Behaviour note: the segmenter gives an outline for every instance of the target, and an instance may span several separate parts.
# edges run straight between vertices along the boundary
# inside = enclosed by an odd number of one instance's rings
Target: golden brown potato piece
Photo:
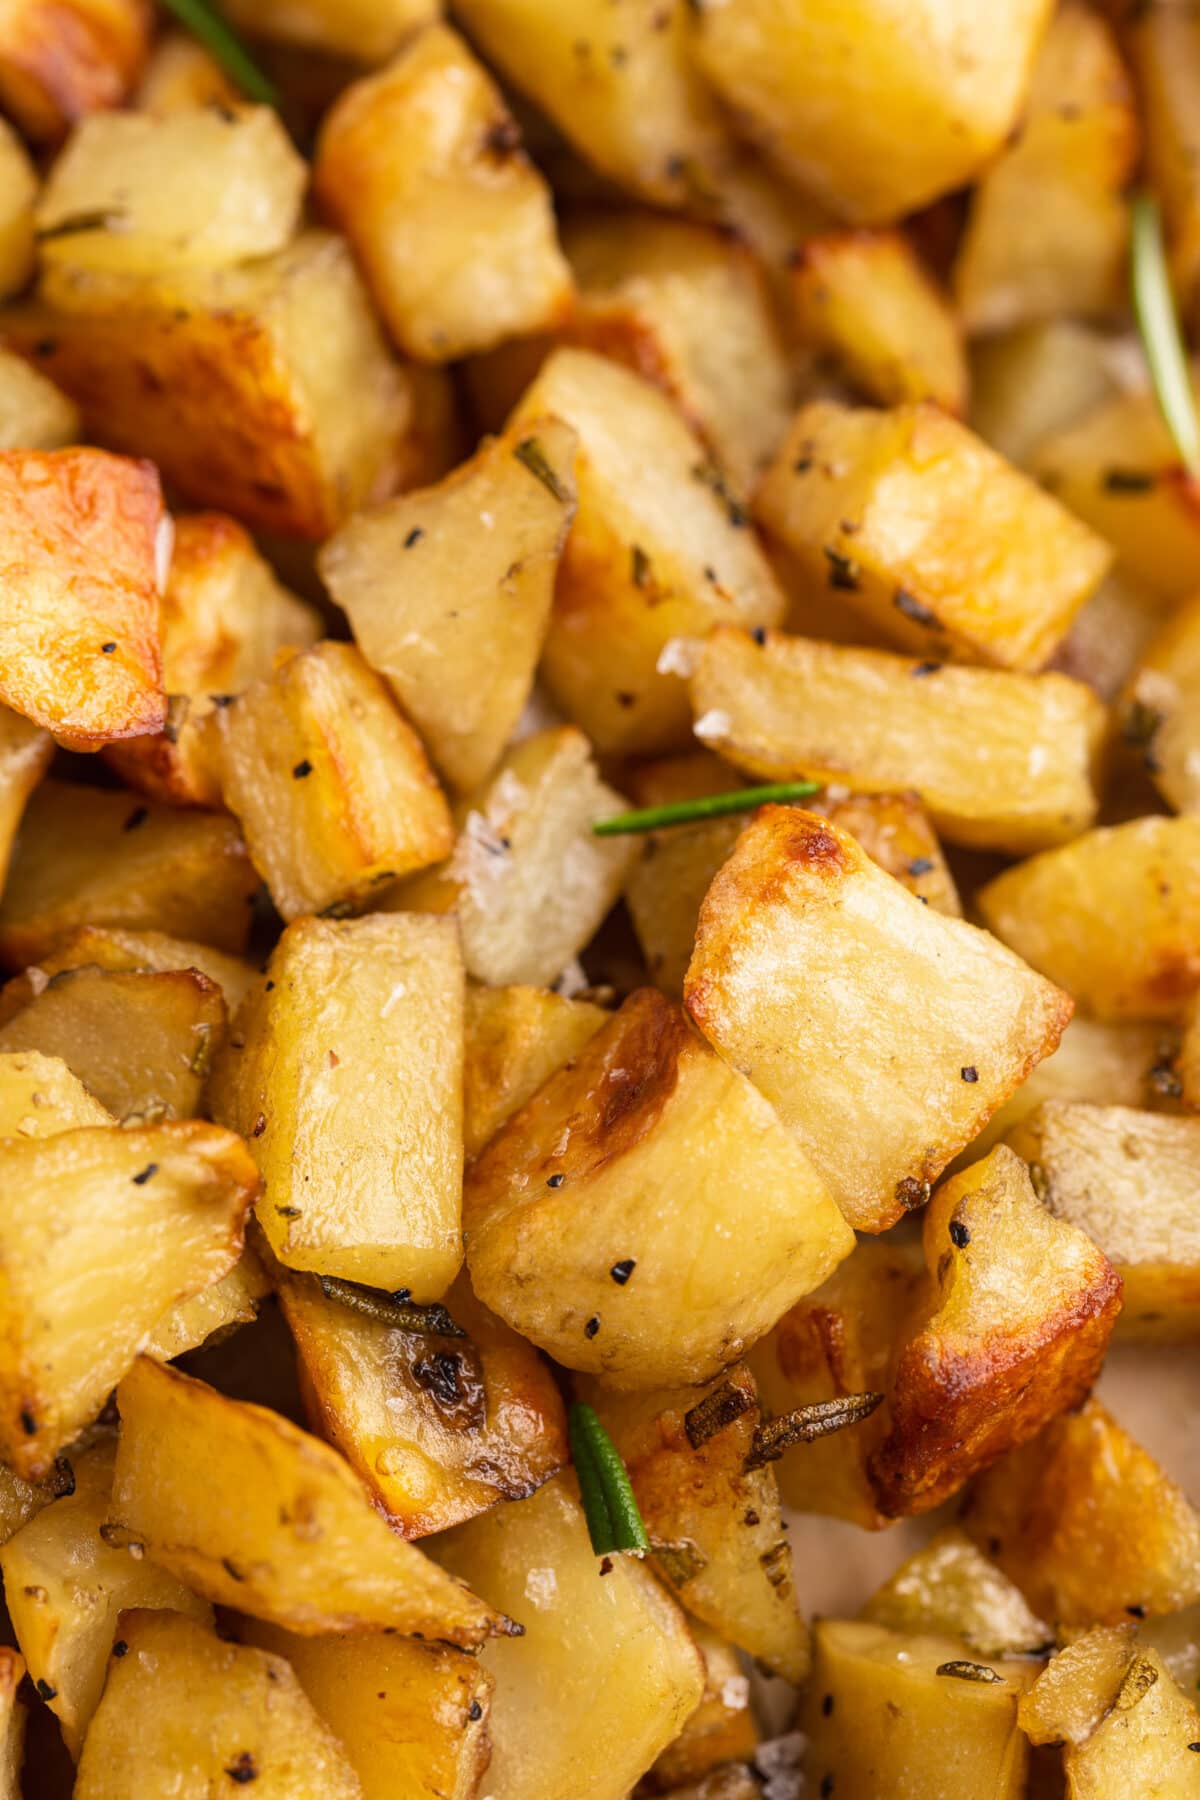
[[[774,164],[834,212],[862,223],[887,222],[965,184],[1002,147],[1026,95],[1033,59],[1050,10],[1049,0],[1017,0],[987,22],[969,0],[922,0],[899,17],[881,0],[812,0],[798,8],[773,0],[743,0],[739,3],[702,6],[697,46],[703,69]]]
[[[0,448],[48,451],[61,449],[77,442],[82,434],[79,414],[74,405],[46,376],[13,351],[0,348]]]
[[[42,778],[53,756],[53,741],[48,733],[19,714],[0,706],[0,888],[2,888],[16,836],[27,801]]]
[[[105,1108],[94,1098],[61,1059],[32,1052],[0,1054],[0,1139],[51,1137],[62,1131],[89,1125],[105,1125],[113,1122]]]
[[[0,989],[0,1025],[5,1023],[44,990],[47,981],[63,971],[91,967],[105,971],[198,972],[221,990],[231,1015],[258,978],[258,971],[248,962],[199,943],[175,938],[158,931],[135,931],[98,926],[80,926],[58,940],[54,948]]]
[[[0,1144],[0,1178],[9,1197],[0,1231],[5,1332],[0,1364],[0,1440],[5,1458],[20,1475],[35,1481],[49,1473],[55,1455],[92,1421],[165,1310],[229,1271],[241,1251],[244,1215],[257,1189],[256,1173],[242,1143],[220,1127],[193,1121],[116,1130],[110,1126],[84,1127],[41,1139],[9,1139]]]
[[[792,257],[791,296],[794,321],[804,343],[822,353],[867,398],[883,406],[930,400],[956,416],[966,412],[968,374],[961,327],[947,300],[901,231],[841,230],[808,238]]]
[[[25,135],[39,141],[58,141],[75,121],[97,110],[120,106],[134,87],[147,53],[154,13],[144,0],[14,0],[6,9],[0,36],[0,101]]]
[[[1196,286],[1200,263],[1200,22],[1192,8],[1157,4],[1143,8],[1124,8],[1123,46],[1131,60],[1139,91],[1147,178],[1164,211],[1176,288],[1189,324],[1195,318]]]
[[[402,1329],[369,1317],[324,1294],[317,1278],[280,1270],[277,1284],[282,1308],[296,1343],[300,1380],[312,1425],[346,1457],[397,1532],[414,1539],[451,1527],[502,1500],[525,1499],[568,1461],[564,1406],[553,1378],[538,1353],[477,1302],[463,1277],[446,1294],[446,1309],[465,1336],[454,1338]]]
[[[1200,1714],[1155,1651],[1136,1646],[1127,1634],[1099,1627],[1072,1643],[1053,1659],[1018,1708],[1019,1723],[1035,1744],[1065,1741],[1063,1766],[1072,1800],[1118,1800],[1126,1794],[1174,1796],[1181,1800],[1200,1793],[1200,1766],[1193,1745],[1200,1740]]]
[[[390,1630],[472,1646],[512,1624],[391,1531],[372,1505],[350,1468],[333,1449],[266,1408],[226,1397],[204,1383],[143,1355],[117,1388],[121,1425],[112,1499],[114,1541],[141,1542],[152,1559],[211,1600],[304,1634]]]
[[[40,786],[23,818],[0,907],[0,961],[10,968],[23,968],[54,950],[64,937],[86,924],[162,932],[236,952],[245,947],[250,925],[250,906],[260,886],[235,823],[226,816],[191,814],[139,804],[133,796],[49,780]]]
[[[90,449],[0,452],[0,514],[4,527],[4,558],[0,571],[4,603],[0,618],[0,700],[48,730],[67,748],[91,751],[104,742],[160,729],[167,716],[156,618],[169,530],[157,474],[150,465]]]
[[[390,357],[345,243],[327,232],[306,231],[274,255],[219,269],[168,269],[145,275],[120,270],[48,269],[37,301],[7,313],[0,327],[8,344],[30,356],[82,408],[86,429],[113,446],[147,454],[158,464],[166,481],[194,504],[226,510],[258,529],[322,541],[353,510],[392,491],[412,416],[412,399],[403,372]]]
[[[1058,1041],[1071,1013],[1071,1001],[985,933],[923,906],[871,860],[855,839],[837,825],[797,807],[760,808],[708,890],[684,987],[686,1010],[710,1042],[766,1096],[816,1167],[847,1218],[858,1230],[881,1231],[928,1198],[933,1180]],[[922,1019],[920,1055],[912,1055],[911,1019]]]
[[[1077,1100],[1046,1102],[1009,1132],[1007,1142],[1027,1161],[1038,1195],[1052,1214],[1082,1229],[1104,1252],[1124,1281],[1124,1304],[1116,1329],[1120,1337],[1152,1341],[1192,1340],[1200,1336],[1200,1119],[1178,1118]]]
[[[209,51],[186,30],[168,28],[159,35],[145,66],[134,100],[137,110],[162,118],[181,110],[202,106],[236,107],[243,97]]]
[[[490,775],[513,734],[530,694],[550,614],[559,559],[574,512],[573,433],[558,420],[544,419],[485,443],[474,457],[435,487],[397,497],[379,509],[350,519],[320,553],[319,566],[329,591],[346,612],[363,657],[387,682],[424,737],[436,765],[459,793],[469,793]]]
[[[1026,326],[976,343],[972,346],[970,426],[999,453],[1018,467],[1027,468],[1041,441],[1116,393],[1118,364],[1111,339],[1094,327],[1062,318]]]
[[[246,1246],[239,1260],[227,1274],[171,1309],[160,1319],[143,1346],[143,1353],[167,1362],[219,1335],[224,1336],[239,1325],[252,1322],[257,1315],[259,1301],[270,1291],[270,1285],[259,1258]]]
[[[393,703],[385,685],[351,645],[326,641],[285,661],[270,675],[206,717],[203,740],[226,805],[240,819],[251,857],[284,919],[312,913],[363,910],[378,887],[444,858],[454,842],[450,814],[417,735]]]
[[[945,1527],[911,1557],[871,1596],[860,1616],[893,1631],[936,1634],[961,1639],[969,1651],[984,1657],[1026,1655],[1045,1650],[1054,1637],[1050,1628],[1033,1614],[1017,1587],[956,1527]]]
[[[132,786],[171,804],[220,805],[219,787],[204,751],[200,721],[258,679],[269,677],[281,651],[307,649],[323,634],[318,613],[282,587],[244,528],[224,513],[186,515],[177,519],[171,567],[160,611],[164,683],[170,699],[167,728],[159,734],[108,747],[106,758]]]
[[[1115,701],[1153,642],[1162,618],[1158,599],[1120,572],[1111,573],[1077,615],[1049,667],[1088,684],[1106,704]]]
[[[673,637],[706,632],[718,623],[765,625],[779,622],[785,603],[737,500],[732,498],[703,448],[663,393],[630,371],[588,351],[561,348],[550,357],[522,399],[512,423],[523,426],[547,413],[565,420],[577,433],[578,509],[561,562],[555,606],[541,671],[552,696],[605,753],[652,753],[685,747],[688,731],[687,694],[677,676],[659,671],[660,655]]]
[[[493,988],[470,984],[466,992],[464,1079],[464,1149],[467,1160],[473,1160],[496,1133],[564,1063],[577,1054],[608,1020],[609,1014],[600,1006],[529,986]]]
[[[1200,598],[1194,598],[1174,611],[1146,647],[1119,700],[1119,713],[1123,736],[1142,751],[1144,764],[1169,805],[1179,812],[1200,814]]]
[[[1200,1518],[1182,1492],[1097,1401],[1091,1400],[1080,1413],[1060,1417],[1047,1430],[982,1476],[972,1489],[962,1521],[969,1534],[1020,1588],[1039,1616],[1066,1626],[1119,1622],[1129,1617],[1172,1612],[1200,1600]]]
[[[703,1697],[704,1666],[678,1607],[643,1565],[630,1556],[614,1556],[609,1572],[601,1579],[572,1479],[562,1475],[529,1499],[485,1513],[437,1541],[437,1552],[448,1568],[503,1607],[516,1607],[526,1630],[520,1641],[489,1644],[481,1659],[497,1680],[488,1723],[493,1752],[486,1780],[497,1800],[559,1800],[559,1796],[587,1794],[589,1800],[623,1800],[634,1782],[677,1735]]]
[[[109,1516],[115,1444],[109,1439],[71,1461],[73,1488],[41,1511],[0,1549],[6,1599],[13,1626],[32,1679],[59,1721],[68,1749],[77,1760],[85,1733],[103,1689],[119,1615],[124,1608],[169,1609],[211,1625],[213,1609],[150,1560],[104,1542],[103,1528]]]
[[[38,176],[22,140],[6,121],[0,124],[0,298],[7,299],[22,289],[33,272],[35,260],[33,209],[38,190]],[[24,447],[49,448],[57,446],[27,442]]]
[[[750,1685],[736,1652],[717,1634],[693,1621],[691,1629],[705,1666],[704,1696],[676,1739],[660,1755],[641,1786],[648,1792],[676,1792],[681,1785],[704,1781],[710,1774],[719,1779],[725,1765],[752,1757],[758,1743],[758,1731],[750,1703]]]
[[[796,1684],[805,1680],[810,1664],[809,1633],[798,1608],[791,1551],[783,1531],[777,1485],[773,1466],[747,1467],[761,1415],[754,1380],[745,1365],[738,1366],[714,1389],[661,1390],[635,1394],[612,1394],[588,1380],[577,1391],[594,1405],[627,1467],[646,1529],[657,1551],[655,1565],[684,1607],[775,1673]],[[695,1448],[688,1435],[690,1409],[703,1407],[719,1391],[734,1417]]]
[[[572,298],[572,275],[559,246],[549,188],[522,149],[520,130],[493,81],[462,39],[445,25],[429,25],[386,68],[346,87],[322,122],[314,169],[315,196],[354,247],[383,319],[398,346],[411,356],[438,363],[454,360],[513,338],[552,328],[565,314]]]
[[[631,837],[595,837],[592,823],[625,809],[624,799],[600,779],[587,738],[574,727],[554,727],[526,738],[508,752],[488,782],[454,809],[459,836],[449,861],[379,898],[382,908],[456,914],[468,974],[491,985],[552,984],[588,941],[619,896],[625,875],[637,852]]]
[[[1043,1208],[1022,1160],[1005,1146],[997,1146],[987,1157],[940,1185],[923,1217],[924,1252],[934,1286],[919,1323],[896,1345],[890,1398],[891,1430],[870,1465],[883,1511],[893,1515],[928,1511],[1013,1447],[1033,1437],[1051,1418],[1083,1401],[1099,1371],[1121,1302],[1121,1282],[1107,1258],[1082,1229]]]
[[[876,1800],[882,1796],[920,1795],[922,1800],[1019,1800],[1026,1792],[1028,1745],[1016,1722],[1018,1702],[1035,1670],[1020,1661],[981,1664],[964,1655],[964,1645],[954,1637],[890,1631],[877,1624],[824,1619],[814,1628],[815,1665],[800,1719],[809,1741],[805,1767],[813,1790],[853,1800]]]
[[[1180,1019],[1200,983],[1200,817],[1172,818],[1146,817],[1086,834],[1002,873],[977,892],[976,901],[987,926],[1021,955],[1068,990],[1085,1009],[1105,1019]]]
[[[1131,1620],[1119,1625],[1095,1627],[1076,1637],[1049,1660],[1031,1689],[1022,1697],[1018,1710],[1019,1722],[1032,1742],[1075,1745],[1091,1734],[1114,1700],[1135,1653],[1135,1628]]]
[[[300,1637],[252,1619],[238,1626],[245,1640],[286,1659],[317,1714],[333,1730],[361,1784],[362,1800],[474,1800],[489,1759],[488,1720],[494,1680],[478,1659],[446,1646],[425,1645],[391,1635]]]
[[[228,0],[223,10],[242,28],[275,43],[300,46],[326,54],[368,63],[378,63],[392,55],[415,30],[439,16],[440,0]]]
[[[464,1192],[464,1223],[472,1285],[487,1305],[565,1366],[601,1375],[614,1387],[650,1388],[708,1381],[770,1328],[792,1303],[818,1285],[854,1245],[852,1235],[809,1161],[746,1078],[727,1066],[691,1030],[682,1012],[654,990],[643,989],[499,1131],[469,1172]]]
[[[1044,665],[1111,564],[1112,551],[1100,538],[964,427],[927,402],[879,412],[822,399],[802,408],[756,497],[755,514],[800,559],[812,585],[832,588],[899,647],[921,654],[1032,672]],[[1003,558],[995,556],[998,537],[1006,545]]]
[[[1120,311],[1125,299],[1129,214],[1126,192],[1137,163],[1140,133],[1132,86],[1109,24],[1078,0],[1071,0],[1055,14],[1034,66],[1024,116],[1016,136],[984,173],[973,194],[965,232],[955,264],[954,286],[964,322],[970,332],[994,331],[1062,315],[1104,317]]]
[[[937,830],[953,842],[1017,853],[1066,841],[1092,823],[1098,806],[1091,776],[1106,726],[1106,710],[1085,685],[1060,675],[1031,675],[917,662],[884,652],[768,633],[761,644],[753,634],[719,628],[699,650],[689,684],[697,738],[750,775],[769,782],[809,777],[834,782],[845,780],[858,790],[891,792],[899,785],[917,790]]]
[[[120,1615],[121,1655],[110,1657],[106,1684],[80,1761],[76,1800],[122,1800],[134,1791],[145,1800],[170,1800],[186,1779],[191,1793],[217,1794],[253,1782],[259,1800],[361,1800],[361,1786],[338,1741],[320,1719],[286,1661],[253,1648],[227,1643],[201,1624],[177,1612],[134,1609]]]
[[[285,931],[270,961],[267,977],[245,1005],[212,1081],[211,1108],[247,1138],[265,1183],[259,1219],[274,1254],[286,1265],[390,1290],[406,1287],[419,1303],[439,1300],[461,1266],[463,970],[452,922],[394,913],[350,921],[299,919]]]

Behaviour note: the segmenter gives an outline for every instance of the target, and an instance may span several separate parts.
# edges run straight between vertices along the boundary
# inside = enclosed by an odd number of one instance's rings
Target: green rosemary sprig
[[[568,1433],[592,1548],[598,1556],[618,1551],[642,1556],[649,1550],[650,1544],[625,1465],[595,1411],[583,1402],[572,1404],[568,1416]]]
[[[648,832],[664,827],[748,811],[767,803],[789,803],[806,798],[819,791],[819,784],[809,780],[745,788],[618,814],[593,822],[592,831],[598,836]]]

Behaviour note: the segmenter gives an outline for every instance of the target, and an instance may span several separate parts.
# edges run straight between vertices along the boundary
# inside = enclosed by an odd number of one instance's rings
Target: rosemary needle
[[[819,791],[820,784],[810,781],[797,781],[741,789],[618,814],[592,822],[593,833],[598,836],[648,832],[663,827],[748,811],[767,803],[788,803],[806,798]]]
[[[641,1556],[651,1547],[625,1465],[595,1411],[585,1403],[574,1403],[568,1414],[568,1434],[589,1533],[594,1553],[626,1552]]]
[[[279,104],[279,93],[259,68],[234,32],[206,0],[163,0],[164,7],[208,50],[224,71],[250,100],[275,107]]]
[[[1172,293],[1159,210],[1153,196],[1143,192],[1133,200],[1131,236],[1131,278],[1133,306],[1160,411],[1188,475],[1200,478],[1200,430],[1186,352]]]

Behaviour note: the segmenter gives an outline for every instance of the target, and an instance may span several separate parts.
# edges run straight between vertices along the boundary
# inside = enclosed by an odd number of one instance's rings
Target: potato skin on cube
[[[565,1366],[601,1375],[614,1387],[646,1388],[704,1382],[742,1354],[801,1295],[817,1285],[853,1247],[853,1236],[806,1158],[748,1081],[727,1066],[692,1031],[681,1011],[652,989],[633,994],[615,1017],[493,1138],[468,1175],[464,1191],[464,1223],[471,1282],[487,1305]],[[624,1283],[613,1268],[633,1263]]]

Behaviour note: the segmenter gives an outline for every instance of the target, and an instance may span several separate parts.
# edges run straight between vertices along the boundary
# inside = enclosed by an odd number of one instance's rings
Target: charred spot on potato
[[[893,605],[901,614],[915,623],[929,627],[935,627],[938,623],[937,615],[933,610],[903,588],[897,588],[893,595]]]
[[[259,1771],[253,1753],[249,1751],[241,1751],[225,1769],[226,1774],[236,1785],[246,1785],[258,1779]]]

